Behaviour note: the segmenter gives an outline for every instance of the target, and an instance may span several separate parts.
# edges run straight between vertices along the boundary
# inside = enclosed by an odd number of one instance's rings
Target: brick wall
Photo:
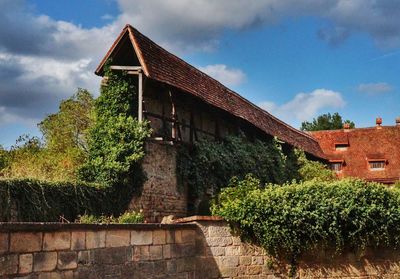
[[[142,209],[146,219],[149,222],[160,222],[164,216],[173,215],[177,217],[187,216],[187,198],[186,189],[182,189],[177,185],[176,164],[176,157],[177,151],[176,146],[161,142],[149,141],[146,144],[146,155],[142,165],[147,178],[140,195],[133,197],[129,207],[134,210],[138,210]]]
[[[180,224],[94,225],[72,224],[0,224],[0,278],[38,279],[49,278],[79,279],[84,278],[140,278],[209,279],[220,278],[243,279],[267,279],[288,278],[289,265],[284,262],[276,262],[259,247],[241,242],[239,237],[233,235],[225,222],[217,218],[190,217],[179,220]],[[296,278],[364,278],[400,278],[400,251],[384,250],[368,250],[363,256],[350,253],[335,257],[331,252],[319,250],[303,258],[299,264]]]

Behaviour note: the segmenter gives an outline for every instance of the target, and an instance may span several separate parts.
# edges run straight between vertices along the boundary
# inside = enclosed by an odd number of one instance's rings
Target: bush
[[[313,180],[322,181],[332,181],[338,178],[336,174],[331,170],[327,168],[327,166],[320,162],[316,161],[308,160],[304,152],[297,149],[295,152],[298,159],[299,168],[298,170],[301,181],[309,181]]]
[[[105,188],[96,184],[64,182],[50,182],[28,179],[0,179],[0,221],[5,222],[15,220],[15,215],[17,215],[17,220],[27,222],[55,222],[59,221],[61,216],[70,221],[75,220],[79,215],[90,214],[97,216],[106,214],[111,215],[118,214],[125,209],[130,200],[130,196],[122,196],[114,188]]]
[[[231,187],[224,189],[220,194],[218,200],[212,207],[213,214],[222,216],[236,228],[243,238],[254,241],[263,247],[272,255],[285,257],[293,262],[300,255],[315,248],[334,247],[339,254],[345,249],[361,250],[368,246],[400,248],[400,192],[396,190],[391,190],[380,184],[350,179],[333,181],[329,182],[312,180],[307,182],[286,184],[281,186],[269,184],[262,188],[258,179],[248,176],[244,181],[233,180]]]
[[[84,215],[80,216],[79,217],[77,221],[79,223],[92,224],[109,224],[113,223],[126,224],[143,223],[144,221],[144,215],[140,212],[131,211],[127,211],[117,218],[110,216],[101,215],[101,216],[88,215]]]

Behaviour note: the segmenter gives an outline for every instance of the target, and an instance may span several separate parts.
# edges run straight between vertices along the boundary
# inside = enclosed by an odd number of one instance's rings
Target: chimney
[[[400,117],[397,117],[395,121],[396,122],[396,126],[399,127],[400,127]]]
[[[345,130],[349,130],[350,128],[350,123],[344,123],[343,126],[344,131]]]
[[[381,128],[382,120],[382,118],[381,117],[377,117],[376,120],[376,126],[377,128]]]

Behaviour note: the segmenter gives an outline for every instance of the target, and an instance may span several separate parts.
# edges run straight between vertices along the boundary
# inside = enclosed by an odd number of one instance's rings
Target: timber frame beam
[[[127,71],[128,74],[134,75],[138,75],[138,121],[141,122],[143,121],[143,78],[142,67],[140,66],[127,66],[111,65],[110,68],[112,70],[116,70]]]

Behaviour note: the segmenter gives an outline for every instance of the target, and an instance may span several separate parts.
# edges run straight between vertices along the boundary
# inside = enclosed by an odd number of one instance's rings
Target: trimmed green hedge
[[[119,215],[125,208],[129,202],[127,193],[121,193],[121,189],[110,187],[103,187],[96,184],[64,182],[49,182],[27,179],[0,179],[0,221],[5,222],[12,220],[12,215],[18,214],[18,221],[31,222],[55,222],[59,221],[61,216],[70,221],[74,221],[79,215],[90,214],[98,216],[103,215]],[[129,191],[126,188],[122,191]]]
[[[212,209],[213,214],[222,216],[238,230],[243,238],[252,240],[264,247],[271,255],[288,258],[295,263],[298,256],[305,252],[309,252],[316,248],[335,248],[338,253],[348,249],[360,251],[367,247],[385,247],[400,248],[400,192],[376,183],[370,183],[360,180],[349,179],[329,182],[317,181],[286,184],[281,186],[270,184],[260,188],[260,181],[250,176],[244,180],[240,181],[236,180],[232,181],[232,187],[223,189]]]

